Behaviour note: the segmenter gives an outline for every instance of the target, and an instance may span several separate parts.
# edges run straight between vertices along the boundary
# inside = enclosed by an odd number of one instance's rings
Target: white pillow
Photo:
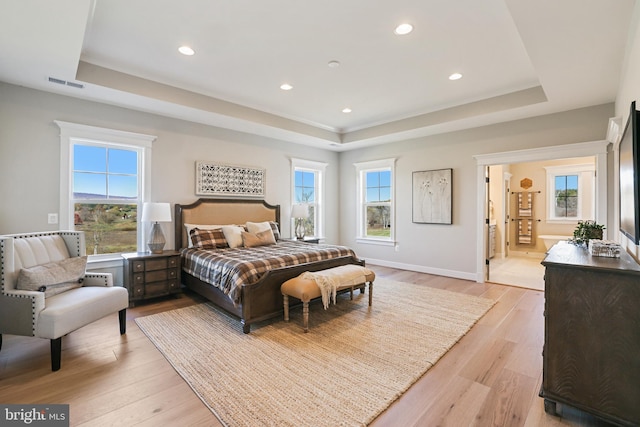
[[[193,247],[193,244],[190,237],[192,233],[190,233],[192,229],[197,228],[203,230],[208,230],[219,229],[223,227],[223,225],[208,225],[192,224],[186,223],[184,224],[186,231],[187,235],[188,247]]]
[[[258,223],[252,222],[246,222],[246,228],[248,232],[253,234],[257,234],[261,232],[268,231],[275,242],[275,238],[271,224],[267,221],[268,222],[262,222]]]
[[[235,248],[243,246],[242,231],[244,231],[244,227],[232,225],[230,226],[223,226],[222,229],[224,235],[230,248]]]

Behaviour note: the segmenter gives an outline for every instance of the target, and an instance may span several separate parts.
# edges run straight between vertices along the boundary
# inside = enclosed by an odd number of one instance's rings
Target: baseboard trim
[[[398,269],[418,272],[441,276],[449,277],[477,282],[477,278],[476,273],[456,271],[423,266],[389,261],[385,260],[366,258],[365,260],[367,265],[376,265],[384,267],[396,268]]]

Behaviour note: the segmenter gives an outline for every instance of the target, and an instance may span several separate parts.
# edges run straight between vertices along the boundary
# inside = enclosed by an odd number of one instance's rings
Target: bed
[[[348,264],[364,265],[364,261],[359,259],[351,249],[342,246],[305,243],[280,238],[275,245],[267,245],[255,248],[213,249],[190,248],[190,241],[187,229],[229,225],[243,225],[248,222],[280,224],[280,205],[269,205],[265,200],[248,199],[199,199],[194,203],[185,205],[175,204],[175,244],[182,257],[181,281],[183,285],[209,300],[215,305],[239,319],[244,333],[250,333],[251,324],[283,315],[283,299],[279,288],[283,282],[306,271],[317,271]],[[245,268],[245,273],[221,274],[215,270],[218,257],[235,260],[234,267]],[[278,259],[273,265],[264,265],[272,256]],[[246,258],[251,266],[243,267],[239,261]],[[232,284],[226,283],[227,277],[234,274]],[[196,266],[196,258],[203,258],[200,266]],[[212,269],[208,273],[202,265]],[[269,250],[280,251],[271,255]],[[225,266],[226,271],[230,271],[230,267]]]

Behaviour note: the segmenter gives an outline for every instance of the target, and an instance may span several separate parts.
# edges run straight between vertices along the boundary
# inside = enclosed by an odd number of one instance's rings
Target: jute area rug
[[[464,335],[495,302],[488,299],[379,278],[375,281],[372,308],[367,305],[368,295],[355,292],[353,302],[344,294],[325,311],[320,303],[312,303],[310,307],[309,333],[303,333],[301,307],[292,308],[288,324],[281,320],[252,326],[251,334],[243,334],[239,323],[206,303],[135,319],[139,326],[201,399],[224,424],[230,426],[362,426],[370,423],[417,380]]]

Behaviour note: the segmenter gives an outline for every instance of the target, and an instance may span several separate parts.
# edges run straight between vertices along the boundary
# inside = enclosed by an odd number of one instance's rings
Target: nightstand
[[[122,254],[124,261],[124,285],[128,289],[130,302],[132,302],[177,293],[181,291],[180,275],[180,256],[178,251],[165,251],[161,254],[156,254],[140,252],[136,253],[128,253]]]

